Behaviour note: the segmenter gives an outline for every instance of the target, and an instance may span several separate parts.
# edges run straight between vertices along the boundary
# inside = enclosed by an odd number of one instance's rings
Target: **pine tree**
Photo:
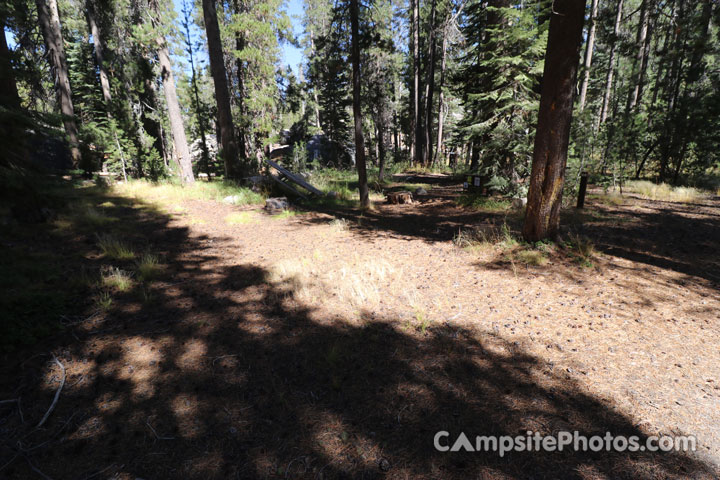
[[[237,144],[233,125],[228,86],[217,14],[215,7],[215,0],[203,0],[203,10],[208,46],[211,70],[215,88],[215,95],[217,107],[219,129],[223,148],[222,153],[225,169],[225,178],[236,179],[245,173],[244,168],[239,164],[237,154]]]
[[[81,155],[79,147],[78,132],[72,98],[69,73],[67,65],[58,9],[57,0],[36,0],[38,19],[45,40],[46,54],[54,78],[57,100],[62,116],[62,121],[69,140],[72,165],[76,168],[80,165]]]
[[[533,159],[528,200],[523,229],[523,235],[527,241],[534,242],[557,236],[559,229],[560,213],[572,114],[573,100],[582,34],[585,6],[585,0],[557,0],[553,3],[543,75],[543,81],[533,155]]]

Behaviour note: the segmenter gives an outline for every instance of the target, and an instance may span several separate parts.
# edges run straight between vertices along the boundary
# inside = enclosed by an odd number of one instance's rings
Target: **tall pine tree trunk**
[[[365,208],[369,207],[369,195],[367,179],[364,141],[363,137],[360,95],[361,95],[360,72],[359,22],[359,0],[350,0],[351,32],[351,45],[353,100],[354,135],[356,155],[356,165],[358,172],[358,183],[361,207]]]
[[[412,38],[413,74],[413,123],[415,135],[414,136],[414,163],[419,164],[423,159],[423,130],[421,121],[420,106],[420,65],[419,42],[419,0],[411,0],[413,33]]]
[[[632,69],[635,80],[633,87],[629,90],[626,108],[626,112],[632,113],[639,101],[643,85],[647,62],[646,54],[647,54],[649,19],[649,6],[647,0],[643,0],[641,4],[641,13],[636,36],[636,42],[637,50]]]
[[[108,75],[104,62],[104,46],[98,25],[94,6],[88,1],[86,5],[87,16],[88,22],[93,39],[94,52],[96,63],[98,67],[103,98],[106,104],[110,103],[112,98],[111,95]]]
[[[183,183],[194,183],[194,176],[192,170],[192,164],[181,112],[177,97],[175,80],[173,75],[171,62],[168,49],[163,36],[159,36],[156,40],[158,47],[158,59],[161,70],[161,74],[167,107],[169,120],[172,134],[176,161],[180,169],[181,178]]]
[[[384,178],[386,159],[385,132],[385,122],[384,113],[380,115],[380,120],[378,126],[377,151],[378,149],[378,166],[379,170],[378,177],[378,182],[382,182]]]
[[[226,72],[223,56],[222,45],[215,4],[215,0],[203,0],[202,4],[208,44],[211,72],[214,82],[218,121],[222,144],[226,178],[238,178],[241,174],[243,169],[238,165],[237,152],[237,145],[233,126]]]
[[[559,232],[559,221],[572,115],[573,97],[579,58],[585,10],[585,0],[555,0],[551,16],[545,60],[537,127],[535,139],[527,206],[523,229],[523,235],[527,241],[533,242],[556,236]]]
[[[172,69],[172,65],[166,40],[163,34],[158,33],[155,40],[157,48],[158,62],[160,66],[164,92],[173,141],[176,160],[180,170],[180,176],[183,183],[194,183],[194,176],[192,170],[192,164],[179,102],[177,97],[176,86]],[[154,11],[153,26],[158,30],[162,24],[159,0],[153,0],[151,4]]]
[[[54,79],[57,100],[62,116],[63,125],[69,141],[72,165],[75,169],[80,165],[81,157],[79,146],[78,134],[71,94],[71,90],[58,10],[57,0],[36,0],[38,12],[38,18],[44,38],[46,49],[46,53]]]
[[[444,85],[446,65],[447,43],[447,31],[448,25],[446,24],[443,30],[443,37],[442,52],[441,67],[439,88],[438,107],[438,130],[435,154],[433,160],[433,164],[437,163],[437,158],[443,147],[444,99],[443,89]]]
[[[249,138],[248,131],[248,118],[246,104],[245,78],[246,70],[240,57],[236,58],[236,73],[238,81],[236,100],[239,113],[240,120],[237,131],[237,143],[239,160],[243,164],[247,163],[248,155],[248,150],[252,151],[254,142]],[[239,54],[245,49],[246,43],[244,32],[236,32],[235,39],[236,49]],[[241,14],[241,6],[239,0],[234,0],[234,7],[237,14]],[[248,141],[251,145],[248,149]]]
[[[603,100],[600,116],[600,120],[599,124],[603,124],[607,118],[611,96],[616,57],[617,55],[618,41],[620,30],[623,8],[623,0],[618,0],[613,36],[611,40],[611,47],[607,74],[605,84]]]
[[[426,73],[425,98],[426,102],[425,109],[425,117],[424,121],[425,127],[425,139],[424,158],[423,163],[427,166],[429,166],[433,156],[433,137],[432,133],[433,127],[433,97],[435,86],[435,61],[436,39],[435,27],[436,7],[436,0],[431,0],[430,29],[428,43],[428,63],[426,67]]]
[[[579,109],[581,113],[584,109],[587,95],[588,84],[589,85],[592,62],[596,32],[597,17],[598,13],[599,0],[592,0],[590,23],[587,44],[584,59],[584,64],[583,79],[581,85],[579,99]]]
[[[319,102],[318,98],[317,89],[313,86],[312,93],[313,91],[314,109],[315,121],[317,129],[321,129],[320,113],[319,106]],[[313,33],[311,29],[309,36],[310,36],[311,55],[315,55],[316,51],[315,50]]]

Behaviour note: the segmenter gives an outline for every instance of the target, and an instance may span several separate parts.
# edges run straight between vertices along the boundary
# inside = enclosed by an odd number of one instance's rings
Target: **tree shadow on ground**
[[[528,430],[554,436],[561,431],[646,437],[612,402],[584,392],[568,375],[524,351],[520,346],[499,336],[483,335],[445,325],[420,330],[391,318],[361,309],[355,318],[329,317],[296,299],[293,282],[273,282],[267,272],[255,265],[214,263],[213,246],[229,239],[197,239],[158,214],[130,209],[121,218],[136,239],[165,252],[166,276],[150,290],[151,301],[140,301],[129,292],[107,315],[76,325],[65,335],[3,359],[0,398],[21,397],[24,413],[21,419],[14,404],[0,404],[0,467],[7,478],[37,478],[39,471],[52,479],[79,478],[431,478],[454,479],[481,478],[717,478],[711,466],[683,452],[512,452],[502,457],[492,452],[438,452],[432,444],[437,431],[449,431],[450,435],[525,435]],[[47,357],[35,354],[50,351],[72,372],[47,423],[40,429],[33,428],[54,397],[59,371]]]
[[[692,277],[697,277],[708,281],[716,288],[720,288],[720,274],[718,274],[717,251],[720,246],[720,202],[716,199],[709,199],[705,204],[693,206],[681,203],[666,202],[642,201],[641,206],[650,211],[628,210],[618,212],[613,209],[608,210],[610,215],[617,214],[629,216],[630,222],[592,223],[577,229],[596,241],[596,246],[604,253],[636,262],[674,271]]]
[[[642,201],[645,208],[650,208],[650,212],[622,207],[609,207],[590,201],[583,214],[569,209],[562,222],[563,235],[578,234],[587,236],[601,252],[640,263],[674,271],[711,282],[716,288],[720,288],[720,277],[716,253],[720,245],[720,200],[712,198],[705,203],[694,206],[682,203]],[[499,212],[485,212],[461,208],[445,197],[415,204],[395,206],[381,205],[375,211],[341,208],[321,208],[316,211],[352,221],[351,231],[370,240],[379,233],[407,239],[419,239],[429,242],[451,241],[461,230],[471,230],[481,225],[508,223],[519,239],[522,222],[522,212],[513,211]],[[322,218],[313,217],[304,221],[311,224],[325,222]],[[500,262],[496,265],[508,266],[510,262]],[[701,211],[690,209],[702,207]]]

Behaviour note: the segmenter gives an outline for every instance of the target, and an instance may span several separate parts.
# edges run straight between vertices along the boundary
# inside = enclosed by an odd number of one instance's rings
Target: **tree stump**
[[[413,198],[411,192],[403,191],[397,192],[390,192],[386,195],[388,203],[395,204],[413,204]]]

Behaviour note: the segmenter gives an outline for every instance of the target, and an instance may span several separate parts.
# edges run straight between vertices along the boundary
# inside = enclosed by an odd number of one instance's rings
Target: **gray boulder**
[[[290,207],[287,198],[288,197],[276,197],[274,198],[266,198],[265,210],[269,212],[274,213],[286,210]]]

